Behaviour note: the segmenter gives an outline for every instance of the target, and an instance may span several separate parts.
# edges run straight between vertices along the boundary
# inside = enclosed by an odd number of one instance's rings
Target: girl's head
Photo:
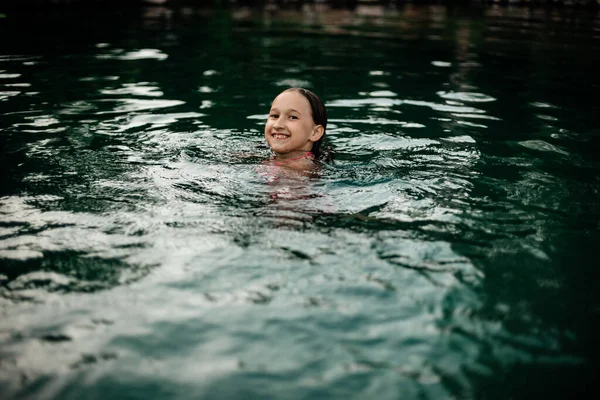
[[[318,159],[322,149],[322,143],[325,136],[327,121],[327,113],[323,102],[317,95],[307,89],[299,88],[291,88],[281,92],[274,100],[265,127],[265,137],[272,150],[280,156],[292,156],[300,152],[311,151]]]

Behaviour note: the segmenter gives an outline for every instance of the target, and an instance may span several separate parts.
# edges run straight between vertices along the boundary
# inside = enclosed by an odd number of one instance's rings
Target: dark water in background
[[[536,398],[593,397],[598,352],[599,137],[600,19],[578,10],[549,11],[518,8],[452,9],[436,6],[393,9],[360,6],[356,11],[319,9],[298,11],[152,9],[138,11],[8,15],[0,21],[0,315],[0,398],[432,398]],[[260,169],[268,155],[261,128],[273,96],[289,85],[311,87],[326,100],[330,121],[328,132],[337,162],[324,167],[321,178],[285,177],[275,181]]]

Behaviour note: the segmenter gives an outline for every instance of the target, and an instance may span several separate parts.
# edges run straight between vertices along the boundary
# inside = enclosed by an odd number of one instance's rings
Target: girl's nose
[[[275,122],[273,126],[275,129],[280,128],[282,128],[284,125],[281,117],[279,118],[275,121]]]

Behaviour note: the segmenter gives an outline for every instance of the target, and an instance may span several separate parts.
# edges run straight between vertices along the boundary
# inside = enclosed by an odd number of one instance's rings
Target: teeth
[[[276,139],[284,139],[288,137],[287,135],[281,134],[273,134],[273,137]]]

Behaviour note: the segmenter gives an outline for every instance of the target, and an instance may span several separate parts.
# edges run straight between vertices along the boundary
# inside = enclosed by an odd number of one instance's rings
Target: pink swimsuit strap
[[[309,151],[304,154],[300,156],[280,161],[274,161],[274,164],[277,165],[284,165],[292,161],[293,161],[309,157],[309,156],[313,156],[313,153]]]

